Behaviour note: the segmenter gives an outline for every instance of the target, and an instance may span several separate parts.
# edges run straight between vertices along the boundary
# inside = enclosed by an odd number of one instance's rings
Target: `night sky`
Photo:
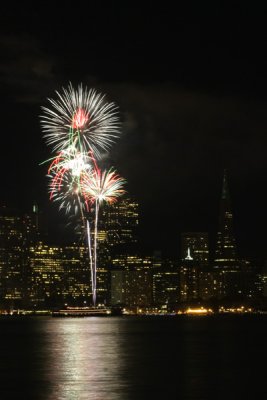
[[[51,221],[51,230],[58,233],[65,222],[65,214],[59,214],[48,198],[47,190],[46,167],[38,165],[50,156],[50,150],[43,139],[39,119],[42,105],[48,105],[46,97],[55,97],[55,91],[67,86],[70,81],[75,85],[81,83],[107,94],[107,100],[113,101],[119,106],[123,134],[113,147],[105,163],[114,166],[127,181],[127,192],[139,200],[141,217],[140,231],[143,248],[147,251],[162,249],[165,255],[177,256],[181,231],[208,231],[213,238],[217,229],[223,170],[227,168],[237,242],[240,256],[266,259],[266,181],[267,87],[266,27],[267,9],[258,8],[250,2],[242,2],[227,6],[220,2],[183,6],[174,9],[173,3],[163,2],[158,6],[151,2],[146,2],[146,8],[138,2],[109,1],[100,3],[77,3],[57,9],[50,2],[39,2],[37,6],[2,6],[0,17],[0,47],[1,55],[0,74],[1,96],[1,189],[0,202],[27,211],[35,199]]]

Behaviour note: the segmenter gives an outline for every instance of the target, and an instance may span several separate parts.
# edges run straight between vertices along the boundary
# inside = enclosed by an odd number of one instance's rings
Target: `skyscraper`
[[[181,242],[181,250],[182,254],[181,259],[188,259],[190,253],[190,257],[196,261],[197,261],[202,265],[207,265],[209,261],[209,247],[208,232],[188,232],[182,233]]]
[[[129,307],[137,307],[150,306],[152,303],[152,261],[151,257],[141,257],[137,255],[120,255],[112,260],[111,283],[111,304],[114,305],[123,304]]]
[[[0,210],[0,299],[7,304],[12,306],[16,304],[21,305],[21,302],[24,298],[25,292],[27,285],[27,277],[29,265],[29,247],[34,241],[36,237],[36,225],[32,214],[26,215],[21,214],[18,210],[14,210],[7,207],[1,207]]]
[[[213,289],[212,274],[210,269],[209,256],[209,240],[207,232],[188,232],[182,233],[181,240],[181,258],[180,281],[180,295],[182,301],[189,301],[200,298],[203,299],[207,299],[213,297]]]
[[[231,208],[229,192],[227,178],[226,170],[224,170],[223,185],[221,200],[219,220],[219,224],[217,236],[217,240],[215,252],[215,265],[231,267],[236,264],[236,243],[233,230],[233,216]]]
[[[158,307],[165,308],[169,311],[172,311],[177,305],[179,301],[179,272],[177,262],[170,260],[164,260],[164,262],[161,262],[161,266],[157,268],[153,262],[153,274],[152,278],[153,288],[153,304]]]
[[[233,215],[230,200],[226,169],[224,172],[222,194],[221,196],[219,222],[215,251],[214,268],[214,282],[216,290],[216,296],[220,298],[224,297],[235,296],[240,292],[240,267],[236,251],[236,243],[233,226]]]
[[[116,274],[111,264],[111,260],[112,256],[127,258],[127,254],[131,254],[132,245],[137,244],[137,230],[139,221],[138,204],[135,200],[129,197],[124,197],[114,204],[108,204],[104,205],[100,212],[98,236],[98,255],[97,278],[97,301],[101,303],[107,304],[111,303],[116,305],[117,294],[113,294],[114,290],[114,280],[112,284],[112,279]],[[122,299],[117,301],[121,303]]]
[[[109,246],[124,245],[129,245],[133,244],[137,242],[137,230],[139,222],[139,207],[138,203],[134,199],[127,197],[121,199],[116,203],[111,205],[107,205],[102,209],[100,219],[100,224],[101,226],[99,230],[104,234]]]
[[[52,246],[39,242],[30,248],[30,273],[28,279],[29,283],[28,288],[28,297],[31,305],[40,306],[62,306],[66,301],[71,304],[83,305],[84,301],[90,301],[91,298],[90,275],[87,258],[87,250],[84,246],[80,246],[75,244],[67,246]]]

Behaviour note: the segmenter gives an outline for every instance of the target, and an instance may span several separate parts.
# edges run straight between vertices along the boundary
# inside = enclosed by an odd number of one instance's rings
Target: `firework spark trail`
[[[104,202],[111,204],[117,201],[117,198],[124,194],[125,192],[122,188],[125,182],[125,180],[116,173],[116,171],[111,168],[110,170],[102,172],[98,167],[96,161],[94,160],[95,167],[94,171],[89,174],[85,174],[81,183],[82,187],[82,190],[86,203],[95,204],[95,209],[94,232],[93,267],[92,282],[93,302],[94,306],[96,305],[97,269],[97,245],[98,229],[99,209],[100,205]]]
[[[98,222],[99,206],[99,202],[100,201],[96,200],[95,205],[95,217],[94,236],[94,256],[93,275],[93,301],[94,307],[96,304],[96,298],[97,282],[96,278],[97,268],[97,244],[98,226]]]
[[[86,220],[86,227],[87,237],[88,249],[90,268],[91,279],[92,291],[93,303],[95,306],[96,300],[96,291],[95,294],[94,296],[93,285],[94,272],[93,265],[92,253],[91,242],[91,236],[89,220],[87,218]]]
[[[91,239],[90,224],[88,218],[85,218],[80,198],[79,196],[79,201],[81,214],[84,228],[84,232],[85,231],[87,236],[88,252],[90,269],[90,273],[92,285],[92,291],[93,303],[95,306],[96,298],[96,291],[94,295],[93,288],[93,279],[94,275],[93,262],[92,254]]]
[[[105,95],[98,93],[93,89],[88,90],[86,86],[84,89],[81,83],[76,91],[71,84],[71,82],[67,89],[62,87],[63,93],[61,94],[56,90],[57,99],[48,99],[52,107],[42,107],[43,113],[41,117],[41,125],[48,145],[52,145],[54,151],[60,151],[67,148],[71,142],[76,146],[80,146],[80,151],[87,151],[92,150],[96,157],[100,159],[101,151],[107,151],[113,143],[120,133],[120,124],[118,116],[118,108],[113,102],[109,103],[105,101]]]

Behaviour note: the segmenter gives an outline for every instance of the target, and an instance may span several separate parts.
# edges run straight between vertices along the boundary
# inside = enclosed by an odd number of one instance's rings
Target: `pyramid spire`
[[[216,245],[215,249],[214,270],[214,275],[216,283],[215,292],[218,297],[236,296],[238,292],[240,285],[238,272],[240,271],[240,263],[237,256],[236,247],[236,243],[233,226],[233,215],[230,202],[230,199],[228,186],[227,171],[224,170],[222,193],[220,204],[220,211]]]
[[[217,237],[217,240],[215,252],[216,256],[215,257],[217,262],[230,263],[235,262],[236,258],[236,247],[234,234],[233,229],[233,216],[230,203],[230,198],[229,194],[227,174],[226,168],[224,171],[222,193],[220,209],[219,222]]]
[[[227,171],[228,170],[224,169],[223,184],[222,195],[222,199],[228,199],[229,201],[229,190],[228,186]]]

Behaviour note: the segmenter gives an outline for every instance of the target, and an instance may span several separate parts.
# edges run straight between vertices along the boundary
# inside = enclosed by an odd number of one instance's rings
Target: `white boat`
[[[99,316],[107,316],[111,315],[111,311],[109,308],[101,307],[66,307],[66,308],[55,311],[52,312],[52,316],[55,317],[80,317]]]

